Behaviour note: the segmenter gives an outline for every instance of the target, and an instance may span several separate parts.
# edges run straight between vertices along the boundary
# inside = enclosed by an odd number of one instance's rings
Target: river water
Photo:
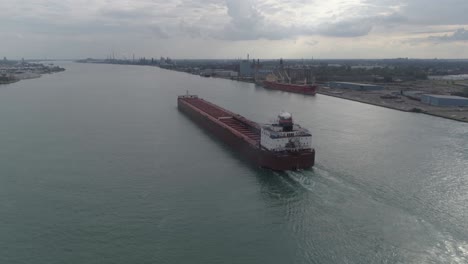
[[[321,95],[312,97],[267,90],[247,83],[201,77],[150,67],[61,63],[68,71],[0,87],[0,263],[240,263],[468,263],[468,125],[431,116],[402,112]],[[256,168],[244,162],[221,142],[211,137],[176,109],[176,96],[188,91],[256,121],[267,122],[283,109],[293,113],[295,120],[311,130],[317,155],[315,168],[305,171],[281,173]]]

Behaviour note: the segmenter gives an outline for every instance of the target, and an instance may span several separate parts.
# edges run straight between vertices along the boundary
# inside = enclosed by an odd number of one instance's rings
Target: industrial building
[[[229,70],[214,70],[212,73],[213,76],[228,78],[234,78],[239,76],[238,72]]]
[[[444,95],[425,94],[421,96],[421,101],[424,103],[435,106],[468,106],[468,98],[458,96]]]
[[[253,77],[254,71],[252,62],[249,60],[241,60],[239,66],[239,73],[240,77]]]
[[[383,86],[370,84],[355,83],[349,82],[329,82],[328,85],[331,88],[348,89],[353,90],[364,91],[379,90],[383,90],[384,88]]]
[[[257,79],[261,79],[262,80],[266,79],[267,76],[273,73],[273,70],[269,69],[260,69],[256,70],[255,74],[255,78]]]

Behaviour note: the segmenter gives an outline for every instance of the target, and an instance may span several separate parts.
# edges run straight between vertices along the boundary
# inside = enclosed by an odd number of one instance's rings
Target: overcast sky
[[[150,57],[169,56],[175,58],[230,58],[245,57],[247,53],[256,58],[389,58],[400,57],[423,58],[468,58],[468,0],[270,0],[63,0],[0,0],[0,55],[12,58],[83,58],[87,57],[104,58],[114,51],[116,57]]]

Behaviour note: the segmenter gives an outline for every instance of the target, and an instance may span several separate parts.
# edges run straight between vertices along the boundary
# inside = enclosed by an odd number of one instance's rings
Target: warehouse
[[[468,98],[458,96],[444,95],[425,94],[421,96],[421,101],[424,103],[435,106],[468,106]]]
[[[214,70],[213,72],[213,76],[228,78],[231,78],[238,77],[238,72],[229,70]]]
[[[382,90],[385,88],[384,87],[379,85],[365,84],[360,83],[344,82],[329,82],[328,85],[331,88],[347,89],[354,90],[365,91],[378,90]]]

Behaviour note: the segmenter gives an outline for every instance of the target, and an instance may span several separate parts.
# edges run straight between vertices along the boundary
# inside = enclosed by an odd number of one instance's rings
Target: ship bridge
[[[308,130],[294,123],[291,114],[286,112],[281,112],[278,116],[276,123],[264,125],[261,128],[261,147],[271,151],[280,152],[284,151],[295,152],[312,149],[311,142],[312,135]]]

